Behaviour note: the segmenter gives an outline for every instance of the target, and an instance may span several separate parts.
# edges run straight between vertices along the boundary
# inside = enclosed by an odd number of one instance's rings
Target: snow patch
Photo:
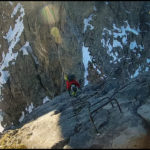
[[[4,129],[1,124],[1,121],[3,121],[2,110],[0,108],[0,131],[1,133]]]
[[[122,38],[122,42],[125,46],[127,43],[127,36],[126,36]]]
[[[105,40],[103,39],[101,39],[101,43],[103,44],[103,47],[105,47]]]
[[[138,76],[141,70],[141,66],[140,65],[133,75],[131,75],[131,78],[134,78]]]
[[[114,36],[114,38],[120,37],[121,38],[125,37],[123,36],[127,37],[127,31],[130,32],[131,32],[136,35],[139,35],[139,33],[138,29],[136,30],[130,27],[130,24],[129,26],[128,21],[124,21],[126,24],[126,28],[125,26],[121,26],[121,28],[117,28],[115,24],[113,24],[113,31],[117,30],[116,31],[118,32],[113,32]]]
[[[85,87],[88,83],[87,77],[88,75],[88,63],[91,62],[92,64],[94,69],[96,70],[98,74],[101,74],[101,72],[94,63],[92,63],[92,59],[93,59],[92,56],[91,57],[89,50],[88,52],[88,47],[85,47],[84,44],[83,42],[82,51],[82,58],[85,70],[84,75],[84,82],[85,80],[84,85]]]
[[[130,24],[129,26],[128,21],[123,21],[126,22],[127,26],[125,29],[127,31],[129,31],[136,35],[139,35],[139,30],[136,30],[130,27]]]
[[[146,72],[149,71],[149,67],[146,67],[145,70]]]
[[[29,113],[31,113],[34,107],[32,102],[31,105],[30,105],[24,109]]]
[[[123,48],[121,44],[118,40],[113,40],[113,47],[121,47],[123,50]]]
[[[1,84],[5,84],[7,80],[10,75],[8,71],[4,71],[0,70],[1,72],[0,82]]]
[[[136,35],[140,35],[139,34],[140,31],[138,27],[138,29],[131,28],[129,24],[128,25],[128,21],[124,21],[125,23],[126,24],[120,27],[120,28],[118,27],[114,24],[113,23],[112,30],[110,30],[106,28],[103,29],[101,43],[104,48],[106,48],[106,51],[108,55],[112,57],[112,60],[110,60],[110,64],[111,63],[117,64],[115,63],[120,62],[121,58],[120,59],[119,54],[118,52],[122,49],[123,51],[123,46],[126,45],[127,45],[128,41],[127,42],[127,37],[129,33],[132,33]],[[134,48],[140,48],[141,52],[144,48],[144,46],[138,45],[137,46],[136,41],[134,41],[130,43],[130,49],[131,49],[135,52]],[[119,42],[118,38],[122,39]],[[112,39],[111,41],[109,40]],[[107,40],[106,38],[107,36]],[[111,42],[112,40],[112,44]],[[116,48],[118,49],[115,49]]]
[[[29,46],[29,42],[27,41],[24,46],[20,49],[23,53],[23,55],[28,55],[27,47]]]
[[[134,41],[130,43],[130,49],[132,50],[136,48],[138,48],[136,41]]]
[[[140,49],[140,51],[143,51],[144,50],[144,46],[140,45],[138,45]]]
[[[13,15],[16,15],[17,11],[22,8],[22,6],[19,2],[14,9],[11,15],[11,18],[15,16]],[[12,2],[11,3],[12,5]]]
[[[147,63],[150,63],[150,59],[148,57],[146,60]]]
[[[103,45],[103,47],[107,49],[107,54],[113,58],[113,61],[110,61],[111,64],[112,62],[117,60],[117,59],[116,55],[112,52],[113,48],[111,44],[109,43],[110,39],[109,38],[106,42],[103,38],[101,41]]]
[[[7,35],[2,37],[5,39],[7,39],[9,46],[9,50],[12,51],[12,50],[15,46],[20,40],[20,37],[24,29],[23,21],[24,20],[20,18],[22,17],[23,19],[24,14],[25,16],[24,10],[22,7],[23,11],[21,11],[20,10],[21,14],[15,22],[16,22],[14,29],[12,31],[12,29],[11,25],[7,34],[5,34]]]
[[[4,128],[2,126],[0,122],[0,132],[3,132]]]
[[[22,114],[20,118],[19,119],[20,124],[24,119],[25,115],[24,111],[22,111]]]
[[[99,73],[97,74],[101,74],[101,71],[97,68],[95,64],[93,64],[93,68]]]
[[[114,32],[116,30],[119,32],[121,32],[122,27],[121,29],[115,26],[117,25],[113,24],[113,28]]]
[[[89,17],[84,19],[84,34],[87,29],[87,26],[90,26],[90,30],[93,30],[94,28],[95,27],[88,23],[92,20],[93,15],[92,13]]]
[[[27,42],[27,50],[32,56],[36,64],[39,64],[38,58],[34,55],[31,47],[29,44],[29,42]]]
[[[91,58],[90,54],[88,50],[88,47],[85,47],[83,42],[82,50],[82,54],[84,67],[85,68],[84,77],[85,83],[84,81],[84,85],[85,87],[88,83],[87,77],[88,75],[88,63],[91,62],[92,62],[92,56]],[[90,26],[90,30],[93,30],[94,28],[95,27],[88,23],[93,19],[91,18],[95,15],[91,14],[89,17],[84,19],[84,34],[87,29],[87,26]],[[93,64],[93,68],[97,70],[96,71],[99,73],[97,74],[101,74],[101,72],[97,67],[96,65],[92,63]],[[94,7],[93,9],[96,11],[97,10],[95,6]]]
[[[110,34],[108,35],[112,35],[112,34],[111,30],[109,30],[106,28],[104,28],[103,31],[106,31]],[[102,34],[105,35],[105,33]]]
[[[20,40],[20,37],[22,33],[24,28],[23,21],[23,16],[25,15],[24,10],[21,4],[19,3],[14,9],[14,10],[11,16],[13,17],[17,12],[20,8],[20,12],[21,14],[16,21],[16,23],[14,29],[12,29],[11,25],[8,32],[5,37],[4,35],[3,38],[7,40],[9,45],[8,51],[5,56],[4,51],[2,54],[2,62],[0,64],[0,71],[1,75],[0,80],[0,86],[2,86],[2,84],[5,84],[7,80],[10,75],[8,71],[3,71],[3,69],[7,68],[9,66],[9,62],[13,60],[16,60],[18,53],[19,52],[13,53],[12,50],[15,46]]]
[[[141,54],[139,53],[137,55],[139,59],[141,56]]]
[[[50,99],[47,95],[43,100],[43,104],[50,101]]]
[[[85,47],[84,44],[84,42],[82,48],[83,62],[85,70],[84,75],[84,80],[85,80],[84,85],[85,87],[88,83],[87,77],[88,75],[88,63],[91,62],[90,54],[88,50],[88,47]]]

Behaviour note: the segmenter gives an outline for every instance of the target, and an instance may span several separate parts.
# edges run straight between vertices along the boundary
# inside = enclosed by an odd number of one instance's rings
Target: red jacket
[[[74,84],[80,88],[80,84],[75,80],[69,81],[68,80],[66,81],[67,89],[70,90],[72,84]]]

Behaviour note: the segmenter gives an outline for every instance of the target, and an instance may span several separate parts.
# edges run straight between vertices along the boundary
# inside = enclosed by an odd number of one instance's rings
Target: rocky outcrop
[[[136,76],[138,72],[145,72],[145,70],[148,70],[149,66],[147,63],[147,59],[150,54],[148,49],[149,45],[147,41],[149,34],[149,28],[148,21],[150,18],[148,8],[149,6],[147,2],[136,2],[136,6],[134,2],[125,3],[123,2],[96,2],[95,5],[96,10],[90,14],[92,19],[91,20],[89,16],[89,27],[85,33],[84,38],[84,43],[86,47],[89,47],[89,51],[92,56],[94,62],[106,75],[110,76],[111,71],[111,77],[117,78],[124,83],[128,79],[132,78]],[[91,24],[94,28],[89,28]],[[133,5],[135,6],[133,9]]]
[[[42,104],[43,100],[46,96],[53,98],[61,93],[65,91],[65,84],[63,78],[64,74],[71,72],[75,74],[77,78],[84,80],[84,72],[85,71],[82,55],[83,57],[82,49],[87,46],[92,61],[88,65],[88,77],[89,82],[94,84],[99,83],[103,85],[105,77],[106,78],[112,81],[101,92],[101,94],[106,94],[113,87],[118,87],[131,79],[136,77],[139,73],[143,73],[149,71],[150,54],[148,49],[149,45],[148,38],[149,40],[149,2],[136,2],[138,3],[130,2],[126,3],[122,2],[90,2],[19,2],[0,2],[0,11],[2,15],[0,17],[1,22],[0,26],[2,33],[0,36],[0,44],[1,80],[1,97],[0,108],[4,112],[2,125],[6,128],[13,124],[15,125],[19,124],[19,119],[22,114],[27,113],[26,108],[32,104],[36,107]],[[132,85],[130,94],[124,96],[134,96],[140,99],[140,94],[135,92],[134,85]],[[149,89],[143,90],[139,88],[137,91],[144,92],[141,94],[146,94]]]
[[[4,131],[1,139],[0,140],[2,147],[11,147],[11,143],[15,143],[23,145],[28,148],[65,148],[63,149],[72,148],[130,148],[149,148],[149,145],[143,143],[148,143],[148,138],[149,134],[149,126],[138,114],[140,107],[145,103],[146,103],[149,97],[149,91],[147,91],[150,82],[150,78],[149,74],[145,74],[136,79],[133,80],[120,87],[115,87],[106,93],[101,91],[108,89],[108,85],[113,81],[109,81],[102,85],[89,85],[83,88],[81,93],[79,94],[77,98],[73,98],[69,97],[69,94],[65,92],[59,96],[56,96],[55,98],[39,107],[35,108],[30,114],[26,116],[20,125],[16,129],[12,130]],[[10,135],[7,139],[5,136],[6,134]],[[140,142],[136,143],[139,139],[143,139]],[[139,92],[139,90],[143,89],[143,92]],[[9,133],[13,134],[13,138],[10,134]],[[3,138],[5,137],[5,143]],[[141,142],[145,139],[145,142]]]
[[[149,99],[148,99],[145,104],[144,104],[138,108],[138,111],[137,111],[140,116],[146,121],[148,125],[150,124],[150,120],[149,111],[150,105],[149,101],[150,103]]]
[[[23,24],[20,23],[24,29],[23,30],[20,36],[20,40],[16,44],[12,52],[18,52],[17,59],[16,57],[15,65],[10,63],[7,69],[9,72],[10,76],[7,80],[6,84],[3,85],[2,92],[3,100],[0,107],[4,111],[4,116],[2,125],[6,127],[12,124],[18,124],[18,121],[23,111],[32,103],[33,103],[35,107],[42,104],[43,98],[48,95],[51,99],[52,98],[62,92],[65,88],[65,84],[63,79],[64,74],[71,72],[76,74],[77,78],[78,79],[82,78],[83,70],[81,70],[82,64],[80,46],[80,44],[78,44],[77,37],[74,36],[72,31],[74,28],[71,24],[67,24],[67,16],[65,8],[62,3],[44,2],[37,2],[39,3],[31,2],[28,3],[24,2],[21,3],[13,2],[10,4],[7,2],[2,2],[2,12],[7,12],[7,13],[9,20],[7,23],[8,26],[1,25],[2,31],[4,32],[1,38],[2,48],[2,53],[5,48],[5,54],[7,57],[7,53],[6,49],[12,48],[13,41],[12,40],[8,46],[7,41],[9,37],[3,38],[7,33],[10,27],[16,25],[17,19],[21,14]],[[24,47],[26,49],[26,53],[18,50]],[[3,56],[3,58],[1,58],[1,62],[5,61]],[[8,7],[12,8],[8,11],[7,11]],[[54,14],[49,11],[53,11],[54,9]],[[14,28],[13,31],[18,28]]]

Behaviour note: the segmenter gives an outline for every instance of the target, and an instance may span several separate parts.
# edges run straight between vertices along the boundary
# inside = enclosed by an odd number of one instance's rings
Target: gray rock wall
[[[114,78],[118,79],[117,83],[121,84],[133,77],[134,78],[138,72],[144,72],[149,70],[149,61],[147,64],[147,58],[150,58],[149,45],[149,22],[150,18],[149,11],[149,2],[99,2],[95,1],[89,2],[20,2],[21,7],[18,2],[0,2],[0,10],[2,15],[0,17],[1,22],[0,26],[2,33],[0,36],[0,63],[4,62],[4,54],[7,55],[8,51],[12,45],[13,41],[9,41],[5,38],[9,30],[10,32],[10,25],[14,30],[18,18],[23,24],[23,30],[17,33],[21,32],[19,39],[15,44],[12,50],[13,54],[19,52],[15,60],[12,59],[7,67],[3,68],[3,70],[8,71],[10,75],[7,79],[6,83],[2,85],[2,95],[3,99],[0,104],[0,108],[4,111],[4,117],[3,124],[10,125],[13,121],[16,125],[23,110],[33,102],[35,107],[42,104],[43,99],[46,95],[52,98],[64,91],[65,91],[65,83],[63,79],[64,74],[69,73],[74,73],[77,77],[77,79],[84,79],[84,67],[82,59],[82,50],[83,44],[90,49],[88,49],[92,58],[92,62],[89,65],[88,71],[89,71],[88,79],[90,83],[97,83],[103,80],[102,76]],[[28,54],[24,56],[24,51],[20,50],[28,41],[29,45],[25,48]],[[88,23],[86,30],[84,30],[85,26],[84,19],[91,17],[91,19]],[[19,6],[16,14],[12,15],[12,13],[17,5]],[[94,65],[101,71],[100,75],[93,66]]]

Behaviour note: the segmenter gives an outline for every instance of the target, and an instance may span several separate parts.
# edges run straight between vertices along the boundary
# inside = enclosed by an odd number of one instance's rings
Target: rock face
[[[83,88],[82,93],[76,98],[71,98],[67,92],[62,93],[60,96],[56,96],[52,101],[46,103],[36,108],[34,108],[32,112],[26,116],[20,125],[16,129],[12,130],[4,131],[2,137],[0,141],[1,148],[6,147],[4,148],[12,147],[12,144],[16,143],[16,147],[20,145],[23,145],[28,148],[50,148],[67,149],[104,148],[150,148],[149,141],[149,131],[149,126],[138,114],[139,110],[141,106],[148,102],[149,96],[148,85],[150,82],[150,77],[147,73],[134,80],[119,87],[115,87],[111,90],[105,94],[101,91],[108,88],[107,84],[111,84],[112,81],[109,81],[103,85],[89,85]],[[139,89],[143,89],[143,93],[138,92]],[[131,92],[134,95],[127,95]],[[120,109],[119,108],[116,102],[118,102]],[[134,96],[138,93],[138,97]],[[135,90],[133,92],[133,85]],[[110,103],[112,99],[112,104]],[[141,96],[146,97],[142,98]],[[144,81],[146,78],[146,82]]]
[[[90,24],[94,26],[94,29],[86,31],[84,36],[85,46],[89,48],[90,53],[93,57],[94,61],[103,71],[108,76],[113,69],[112,77],[116,77],[120,80],[124,80],[135,77],[137,72],[145,72],[149,66],[146,61],[150,54],[148,49],[149,45],[147,41],[149,34],[149,26],[147,23],[150,18],[148,8],[149,7],[148,3],[142,3],[140,2],[135,4],[134,2],[125,3],[123,2],[113,2],[101,3],[95,2],[96,11],[91,13],[92,17]],[[135,6],[133,9],[133,5]]]
[[[138,113],[149,125],[150,123],[150,119],[149,112],[150,104],[148,102],[138,108]]]
[[[6,60],[7,53],[6,49],[11,50],[14,43],[7,33],[10,27],[10,26],[19,25],[24,29],[21,34],[20,39],[13,49],[12,53],[19,52],[16,58],[15,65],[9,64],[8,70],[10,75],[6,82],[3,86],[2,90],[3,100],[1,103],[1,109],[5,112],[3,121],[3,125],[8,126],[13,123],[17,124],[22,111],[32,103],[33,103],[35,107],[42,104],[43,98],[47,95],[52,98],[65,90],[65,86],[63,78],[64,74],[71,72],[75,74],[78,79],[83,76],[82,63],[81,59],[82,57],[80,49],[80,43],[78,43],[77,39],[72,31],[74,27],[66,23],[67,16],[66,15],[66,11],[62,3],[40,2],[37,3],[33,2],[14,3],[10,4],[7,2],[2,2],[1,4],[3,8],[2,11],[7,12],[8,17],[10,21],[6,20],[7,21],[7,26],[1,25],[2,31],[4,31],[1,38],[2,45],[1,49],[6,53],[5,57],[1,58],[1,62]],[[17,37],[20,31],[18,30],[13,38]],[[15,24],[18,16],[20,22]],[[15,30],[17,30],[17,27],[11,27]],[[7,39],[11,43],[7,45]],[[4,40],[3,36],[8,35]],[[54,10],[54,14],[49,12]],[[21,48],[25,50],[19,51]],[[9,6],[11,8],[8,12]],[[22,20],[23,24],[20,24]],[[19,18],[21,16],[22,14],[22,18]],[[26,50],[26,54],[24,51]]]
[[[21,114],[28,113],[25,109],[33,103],[34,107],[40,106],[46,96],[53,98],[61,93],[65,91],[64,74],[69,73],[74,73],[79,81],[79,79],[84,80],[84,72],[87,70],[84,68],[82,48],[87,47],[91,58],[88,69],[89,73],[87,77],[90,83],[104,83],[104,78],[108,78],[113,81],[102,90],[102,94],[106,93],[113,87],[119,86],[138,75],[138,73],[143,73],[149,71],[150,54],[149,49],[149,21],[150,17],[149,12],[149,2],[135,2],[93,2],[0,2],[1,14],[0,18],[1,22],[0,26],[2,33],[0,36],[0,48],[1,76],[0,80],[1,86],[1,97],[0,108],[3,112],[3,120],[2,124],[4,127],[8,127],[13,124],[18,125]],[[138,89],[138,91],[145,93],[147,90]],[[136,97],[139,93],[130,92]],[[107,117],[103,119],[107,122]],[[136,90],[131,87],[132,91]],[[117,79],[113,82],[115,77]],[[100,112],[105,114],[107,112]]]

